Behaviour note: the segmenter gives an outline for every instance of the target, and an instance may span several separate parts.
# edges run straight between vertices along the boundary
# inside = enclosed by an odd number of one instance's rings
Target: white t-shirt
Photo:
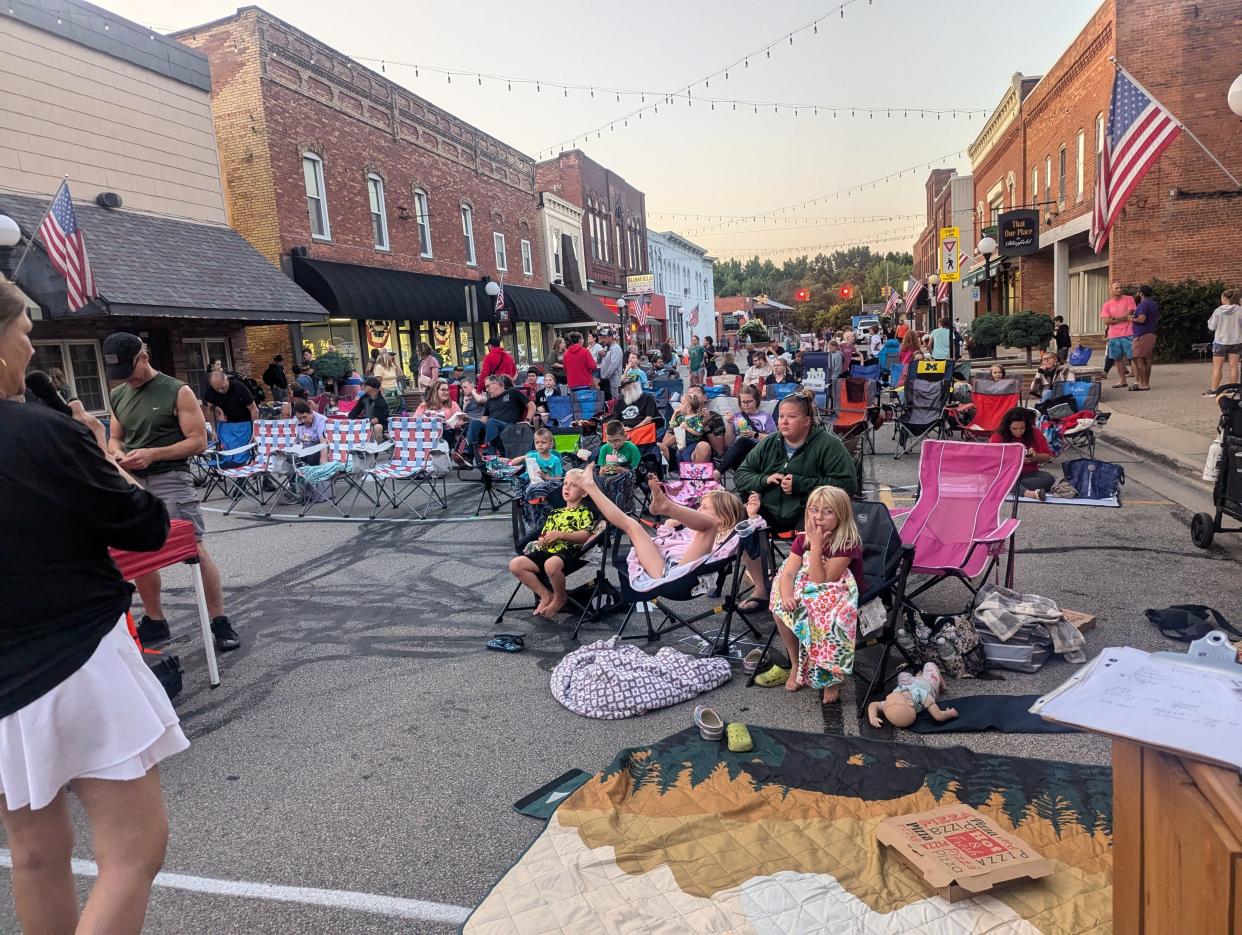
[[[883,347],[885,339],[881,333],[876,333],[870,337],[870,350],[872,355],[878,355]]]

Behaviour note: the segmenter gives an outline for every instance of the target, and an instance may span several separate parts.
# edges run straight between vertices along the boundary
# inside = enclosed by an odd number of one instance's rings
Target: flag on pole
[[[935,297],[935,304],[938,305],[942,304],[948,300],[951,283],[947,281],[942,281],[939,285]]]
[[[893,315],[901,303],[902,295],[895,289],[891,289],[883,311],[887,315]]]
[[[99,294],[87,254],[83,234],[77,223],[67,182],[62,183],[37,233],[51,262],[66,280],[68,296],[68,307],[71,312],[81,309]]]
[[[960,250],[958,260],[959,271],[964,271],[966,267],[973,264],[972,260],[964,250]]]
[[[924,288],[924,282],[911,276],[908,280],[905,293],[904,311],[907,315],[911,314],[916,306],[918,297],[922,292]]]
[[[646,294],[639,294],[635,300],[634,317],[635,323],[640,327],[646,326],[649,313]]]
[[[1107,243],[1111,228],[1126,202],[1152,165],[1181,132],[1183,126],[1176,118],[1135,82],[1125,69],[1116,66],[1107,128],[1098,160],[1090,238],[1093,249],[1098,255]]]
[[[692,328],[698,325],[700,320],[699,305],[697,302],[692,308],[689,314],[689,322]]]

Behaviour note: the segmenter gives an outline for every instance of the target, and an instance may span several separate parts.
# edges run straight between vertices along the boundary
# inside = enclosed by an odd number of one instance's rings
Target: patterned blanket
[[[754,750],[731,755],[723,743],[703,741],[692,728],[648,747],[623,750],[610,766],[564,800],[539,838],[492,890],[462,928],[469,935],[653,932],[754,933],[833,933],[837,935],[1001,935],[1101,935],[1111,932],[1111,772],[1107,768],[976,754],[963,748],[936,748],[753,728]],[[968,803],[1031,844],[1057,868],[1051,877],[952,905],[929,892],[915,872],[875,842],[874,829],[884,818],[953,803]]]

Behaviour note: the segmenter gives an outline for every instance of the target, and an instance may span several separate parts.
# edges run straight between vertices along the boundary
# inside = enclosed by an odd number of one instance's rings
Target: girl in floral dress
[[[847,493],[838,487],[820,486],[809,494],[804,519],[804,532],[797,535],[773,588],[770,606],[793,668],[785,685],[788,691],[796,691],[805,684],[822,690],[825,704],[838,701],[841,683],[852,673],[858,614],[858,597],[863,586],[861,541]]]

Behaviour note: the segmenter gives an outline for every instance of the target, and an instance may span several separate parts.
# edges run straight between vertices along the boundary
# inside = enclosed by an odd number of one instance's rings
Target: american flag
[[[895,289],[891,289],[883,312],[887,315],[893,315],[901,303],[902,296]]]
[[[99,295],[96,283],[87,254],[83,234],[77,223],[67,182],[62,183],[37,233],[52,264],[66,279],[69,311],[77,311]]]
[[[692,328],[699,324],[700,317],[699,312],[699,305],[697,302],[689,314],[689,322]]]
[[[649,312],[647,302],[647,296],[644,294],[639,294],[635,301],[633,316],[635,323],[641,327],[646,326]]]
[[[510,314],[509,309],[506,303],[502,282],[499,286],[499,290],[495,298],[495,302],[494,309],[497,315],[498,321],[505,322],[510,320]]]
[[[941,281],[938,287],[935,297],[935,304],[939,305],[947,301],[950,291],[951,283],[947,281]]]
[[[924,288],[923,282],[911,276],[908,280],[904,296],[905,297],[904,312],[908,315],[912,313],[916,305],[918,297],[922,292]]]
[[[1181,123],[1133,80],[1125,70],[1117,65],[1107,129],[1098,161],[1093,212],[1091,219],[1091,245],[1099,254],[1107,243],[1111,228],[1129,197],[1162,152],[1176,139],[1182,128]]]

